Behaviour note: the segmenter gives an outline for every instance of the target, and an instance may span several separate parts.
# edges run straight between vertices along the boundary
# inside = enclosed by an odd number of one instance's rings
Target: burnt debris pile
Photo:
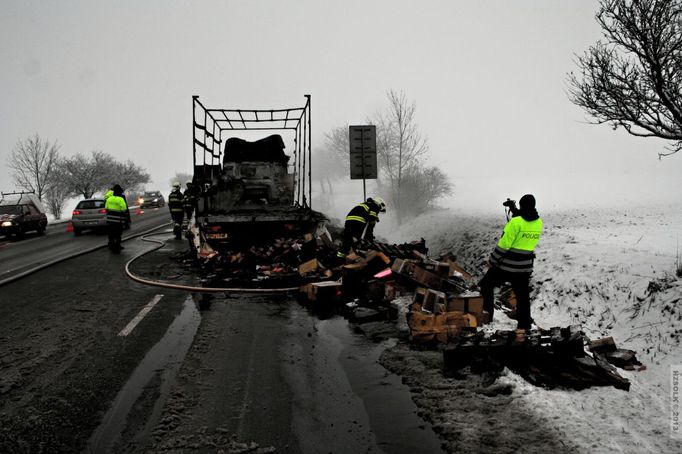
[[[638,362],[633,351],[617,348],[611,337],[591,342],[578,325],[526,331],[487,331],[480,328],[489,323],[489,314],[483,310],[483,299],[471,274],[458,264],[455,257],[446,253],[431,259],[424,240],[401,244],[364,241],[341,264],[336,256],[336,248],[328,234],[317,236],[307,234],[300,238],[279,238],[268,244],[254,244],[220,252],[200,260],[203,273],[203,285],[210,287],[230,287],[247,285],[257,288],[298,288],[299,302],[328,313],[340,313],[359,326],[371,322],[393,322],[405,316],[409,330],[408,341],[419,348],[438,348],[443,351],[444,374],[457,377],[465,372],[499,372],[504,366],[514,371],[533,384],[550,388],[559,387],[582,389],[594,386],[611,386],[628,391],[630,383],[618,373],[616,367],[631,370],[641,370],[645,367]],[[513,292],[509,288],[500,294],[499,301],[507,315],[514,319],[516,302]],[[400,297],[401,305],[395,302]]]

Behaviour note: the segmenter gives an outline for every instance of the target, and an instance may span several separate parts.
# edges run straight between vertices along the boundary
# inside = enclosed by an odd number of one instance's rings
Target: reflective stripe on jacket
[[[377,222],[379,221],[378,213],[379,209],[380,208],[371,202],[365,202],[356,206],[350,211],[346,217],[346,221],[350,220],[365,223],[370,221]]]
[[[183,198],[183,202],[182,202],[185,209],[189,209],[194,208],[194,206],[196,201],[196,197],[193,189],[187,189],[184,193]]]
[[[491,264],[505,271],[519,273],[528,273],[532,272],[535,255],[533,251],[538,243],[541,236],[543,224],[540,218],[533,221],[527,221],[520,216],[515,216],[505,226],[503,234],[490,257]]]
[[[176,212],[183,212],[183,195],[179,190],[175,190],[170,193],[168,199],[168,205],[171,213]]]
[[[124,198],[119,196],[111,195],[106,200],[105,204],[105,208],[107,213],[106,218],[108,224],[116,224],[123,223],[127,222],[128,216],[128,207],[126,202]]]

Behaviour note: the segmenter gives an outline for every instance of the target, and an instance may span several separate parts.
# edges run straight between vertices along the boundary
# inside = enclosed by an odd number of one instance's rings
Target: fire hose
[[[157,243],[156,246],[135,256],[126,263],[125,268],[125,272],[129,278],[136,282],[147,285],[198,293],[284,293],[299,290],[299,287],[269,288],[233,288],[211,287],[199,287],[177,284],[161,281],[146,279],[134,274],[130,270],[130,265],[137,260],[148,254],[164,247],[167,242],[146,237],[161,234],[167,234],[167,231],[147,234],[141,237],[142,241]]]

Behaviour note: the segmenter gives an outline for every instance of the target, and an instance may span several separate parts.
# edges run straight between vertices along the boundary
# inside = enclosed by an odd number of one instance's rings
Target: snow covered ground
[[[540,212],[545,224],[545,232],[539,245],[533,278],[532,315],[541,327],[564,326],[579,323],[591,339],[613,336],[618,347],[635,350],[647,369],[641,372],[619,371],[632,382],[630,392],[607,388],[594,388],[582,391],[541,389],[531,385],[507,369],[500,378],[471,376],[465,380],[445,379],[441,373],[441,352],[414,351],[402,343],[387,351],[381,359],[385,366],[402,375],[415,394],[415,400],[440,433],[450,452],[629,452],[682,452],[682,441],[670,437],[670,365],[682,364],[682,279],[675,277],[676,257],[682,245],[682,203],[638,208],[550,211]],[[449,210],[429,214],[399,229],[381,223],[376,232],[394,242],[410,241],[420,234],[426,239],[431,257],[447,250],[455,254],[463,266],[480,277],[485,270],[485,263],[505,224],[504,213],[468,215]],[[516,323],[498,311],[492,328],[514,329]]]

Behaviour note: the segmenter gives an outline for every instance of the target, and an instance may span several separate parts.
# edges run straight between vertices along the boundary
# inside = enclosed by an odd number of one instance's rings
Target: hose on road
[[[0,280],[0,287],[15,281],[39,271],[64,261],[84,255],[109,246],[106,244],[102,244],[55,259],[52,260],[22,272],[16,275]],[[150,234],[152,232],[166,226],[170,225],[172,223],[165,223],[161,225],[145,231],[122,238],[122,241],[125,241]]]
[[[178,290],[200,293],[283,293],[294,291],[298,291],[300,287],[268,288],[232,288],[210,287],[197,287],[147,279],[141,277],[135,274],[130,271],[130,265],[140,258],[165,246],[165,241],[148,238],[147,237],[170,232],[158,232],[160,233],[147,234],[142,236],[141,240],[146,242],[157,243],[157,245],[152,248],[137,255],[127,262],[125,266],[125,272],[129,278],[136,282],[147,285]]]

